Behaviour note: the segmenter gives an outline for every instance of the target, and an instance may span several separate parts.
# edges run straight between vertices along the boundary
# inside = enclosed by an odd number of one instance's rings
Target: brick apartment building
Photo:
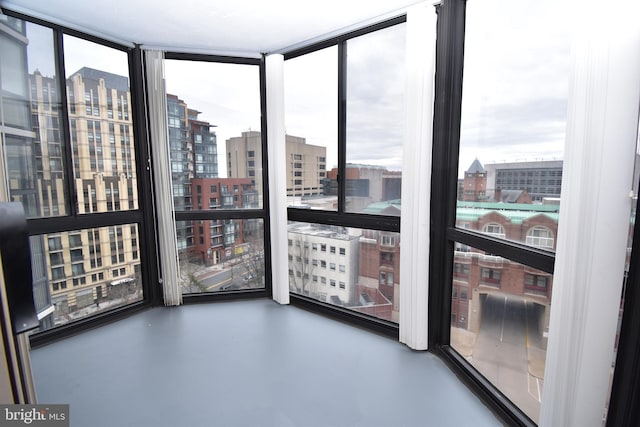
[[[359,302],[365,307],[353,308],[358,311],[378,317],[398,322],[399,312],[400,257],[400,234],[373,230],[363,230],[359,245],[359,286],[358,291],[363,301]]]
[[[201,259],[203,263],[210,265],[217,264],[235,254],[240,245],[244,243],[246,234],[252,232],[258,225],[255,220],[201,220],[193,222],[193,242],[190,248],[191,255],[197,259]],[[259,196],[252,183],[252,178],[193,178],[191,182],[191,193],[194,199],[195,209],[200,210],[227,209],[250,209],[259,207]]]
[[[467,170],[461,183],[456,213],[456,227],[476,231],[501,239],[519,242],[545,250],[554,251],[557,238],[559,204],[532,204],[533,199],[526,189],[533,190],[537,198],[541,194],[538,187],[526,186],[528,174],[536,176],[539,182],[546,184],[540,177],[561,175],[561,164],[557,175],[558,162],[540,162],[506,165],[524,175],[523,185],[488,189],[487,177],[497,172],[494,164],[488,172],[477,158]],[[502,295],[522,298],[533,302],[539,321],[538,330],[544,338],[548,330],[549,312],[553,282],[552,275],[524,266],[506,259],[490,255],[461,244],[456,244],[454,257],[451,322],[452,326],[467,329],[475,332],[479,331],[483,302],[487,295]],[[558,189],[549,194],[559,195]]]

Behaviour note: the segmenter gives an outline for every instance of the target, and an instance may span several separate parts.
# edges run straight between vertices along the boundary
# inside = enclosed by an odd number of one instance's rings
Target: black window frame
[[[623,314],[615,363],[615,367],[606,422],[606,427],[630,427],[637,426],[640,419],[640,407],[637,403],[640,399],[640,336],[638,332],[640,328],[640,280],[640,227],[634,224],[632,247],[628,271],[623,288]],[[636,198],[634,212],[638,212],[640,204]]]
[[[261,219],[263,223],[265,278],[265,288],[234,290],[227,290],[215,292],[204,292],[183,294],[183,300],[185,304],[238,299],[272,297],[272,279],[269,273],[272,258],[270,240],[269,193],[268,166],[267,137],[266,86],[265,54],[258,58],[188,53],[182,52],[165,52],[165,59],[170,60],[248,65],[258,66],[259,90],[261,121],[261,133],[263,201],[262,208],[224,209],[199,209],[175,211],[174,215],[175,221],[226,220],[236,220]],[[247,156],[255,159],[255,152],[249,151]],[[220,185],[219,190],[222,199],[225,192]],[[232,194],[227,187],[226,193]]]
[[[431,241],[429,265],[429,349],[440,356],[481,399],[503,420],[509,425],[528,426],[536,425],[527,415],[451,346],[451,329],[454,271],[454,249],[456,243],[472,247],[534,268],[553,275],[556,254],[519,243],[497,238],[476,231],[455,227],[458,183],[458,167],[460,140],[466,9],[466,0],[445,0],[435,7],[438,15],[437,26],[436,59],[431,194]]]
[[[56,78],[60,98],[59,125],[61,141],[61,156],[64,160],[64,183],[68,199],[68,211],[66,215],[53,217],[32,218],[26,219],[29,236],[88,230],[104,227],[134,224],[138,226],[140,251],[143,255],[141,265],[143,299],[115,308],[31,334],[29,338],[32,347],[37,347],[97,326],[114,321],[149,307],[160,304],[163,298],[156,267],[152,260],[157,259],[157,251],[152,211],[153,205],[150,174],[146,167],[146,160],[149,156],[148,151],[143,84],[142,52],[139,46],[126,46],[92,35],[41,19],[3,8],[2,14],[51,29],[53,34]],[[74,168],[65,71],[65,55],[63,39],[65,35],[74,37],[127,53],[128,65],[129,91],[132,101],[132,118],[133,146],[136,151],[136,169],[138,200],[138,209],[113,212],[79,214],[78,193],[74,183]]]
[[[346,176],[347,112],[347,42],[351,39],[398,25],[406,23],[406,14],[398,16],[342,35],[337,36],[297,49],[292,50],[284,53],[284,61],[292,59],[330,47],[337,46],[337,70],[338,82],[337,89],[338,163],[338,205],[336,210],[325,210],[305,209],[294,207],[287,207],[287,213],[288,221],[376,230],[400,233],[400,216],[364,214],[346,211],[346,180],[340,178]],[[292,304],[298,306],[349,322],[354,323],[397,339],[399,338],[399,328],[398,324],[324,302],[302,295],[291,293],[290,300]]]

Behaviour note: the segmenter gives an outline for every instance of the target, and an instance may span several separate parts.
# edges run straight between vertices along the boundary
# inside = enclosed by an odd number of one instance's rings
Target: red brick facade
[[[519,297],[536,303],[537,309],[546,311],[545,315],[540,316],[541,324],[537,326],[541,332],[548,328],[548,315],[553,285],[552,275],[500,257],[489,255],[470,247],[458,244],[454,255],[451,322],[453,326],[477,332],[481,316],[483,295],[494,294]],[[555,250],[557,231],[557,212],[543,213],[536,213],[536,205],[530,205],[530,209],[506,209],[502,211],[490,211],[488,207],[478,204],[478,212],[489,212],[473,220],[458,221],[457,227],[488,233],[493,233],[494,237],[515,241],[549,250]]]
[[[462,200],[467,201],[479,201],[485,199],[486,189],[486,185],[487,177],[486,172],[465,172],[463,187]]]
[[[196,178],[191,180],[191,189],[195,210],[231,209],[258,207],[257,195],[250,178]],[[191,250],[194,255],[200,257],[208,264],[216,264],[232,254],[234,246],[242,244],[244,240],[243,221],[235,221],[203,220],[193,222],[193,240],[194,244]]]

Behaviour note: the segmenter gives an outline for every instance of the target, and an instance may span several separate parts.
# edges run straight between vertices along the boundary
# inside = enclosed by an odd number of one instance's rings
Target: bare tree
[[[243,279],[243,287],[250,288],[258,288],[264,286],[265,269],[264,254],[264,244],[262,239],[254,239],[244,244],[244,251],[242,257],[242,267],[245,272]]]
[[[106,299],[108,301],[116,301],[119,303],[126,304],[135,300],[138,299],[141,293],[141,280],[138,274],[133,278],[123,279],[120,284],[110,284],[108,287],[108,293]],[[99,309],[99,304],[106,298],[96,299],[96,304]]]
[[[206,292],[207,288],[202,282],[197,279],[193,273],[189,273],[187,276],[187,280],[186,287],[187,288],[189,292]]]
[[[180,280],[181,287],[183,288],[183,293],[189,293],[206,292],[207,290],[206,286],[202,282],[198,280],[195,273],[202,268],[198,255],[186,251],[179,254]]]
[[[246,288],[260,288],[265,286],[265,268],[263,226],[255,220],[243,220],[243,235],[242,252],[241,256],[242,260],[241,265],[244,272],[242,279],[243,282],[241,287]]]

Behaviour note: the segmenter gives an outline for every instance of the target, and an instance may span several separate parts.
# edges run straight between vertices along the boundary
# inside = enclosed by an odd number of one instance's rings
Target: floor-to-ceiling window
[[[265,288],[265,209],[263,162],[263,143],[261,105],[261,61],[257,59],[241,59],[190,57],[168,54],[165,61],[168,134],[173,202],[175,214],[181,292],[185,294],[238,291]]]
[[[451,346],[533,420],[537,422],[543,390],[546,352],[553,282],[553,255],[557,239],[567,107],[569,59],[569,33],[562,16],[551,3],[537,3],[535,7],[527,8],[507,2],[494,1],[467,4],[466,18],[457,204],[455,212],[455,236],[451,293]],[[546,264],[534,262],[534,254],[549,260]],[[487,18],[500,15],[510,19],[496,21]],[[466,239],[472,235],[473,243]]]
[[[633,210],[629,221],[626,209],[619,209],[628,199],[623,194],[638,185],[625,182],[606,189],[605,179],[596,175],[606,169],[605,177],[626,177],[633,157],[619,155],[629,148],[630,136],[637,128],[637,102],[625,102],[599,74],[602,69],[618,78],[625,75],[622,64],[610,59],[623,50],[618,33],[582,39],[575,35],[589,27],[555,3],[537,2],[527,5],[500,1],[462,2],[452,0],[439,6],[434,143],[433,214],[430,293],[430,319],[440,325],[430,325],[430,340],[465,376],[511,424],[526,425],[555,422],[572,424],[568,417],[604,420],[606,377],[613,371],[613,319],[618,313],[623,262],[619,226],[603,239],[590,231],[608,228],[607,216],[624,211],[623,225],[633,227]],[[597,382],[602,387],[580,388],[594,405],[591,409],[565,410],[577,394],[569,393],[572,383]],[[603,117],[619,117],[620,104],[632,112],[630,121],[620,120],[620,127],[629,130],[628,123],[635,121],[636,129],[619,137],[597,128],[614,129]],[[571,360],[581,353],[597,354],[573,371]],[[611,154],[616,153],[621,172],[612,170]],[[600,226],[585,226],[593,216],[602,219]],[[607,97],[606,113],[590,113],[602,106]],[[608,94],[596,100],[593,93]],[[575,111],[585,106],[588,114]],[[610,265],[609,275],[600,275]],[[613,141],[627,141],[614,147]],[[582,235],[589,235],[581,247]]]
[[[140,226],[143,213],[139,200],[140,180],[130,72],[131,50],[94,39],[90,41],[68,33],[61,29],[38,24],[15,17],[8,17],[0,23],[0,50],[2,57],[2,148],[0,156],[6,168],[3,172],[7,200],[22,203],[29,222],[35,301],[41,322],[40,331],[49,329],[143,300],[143,233]]]
[[[400,256],[399,220],[401,203],[402,161],[402,139],[405,77],[404,50],[405,26],[401,18],[345,37],[333,43],[321,45],[285,55],[285,102],[287,203],[289,207],[288,243],[289,287],[292,294],[397,324],[399,310]]]

